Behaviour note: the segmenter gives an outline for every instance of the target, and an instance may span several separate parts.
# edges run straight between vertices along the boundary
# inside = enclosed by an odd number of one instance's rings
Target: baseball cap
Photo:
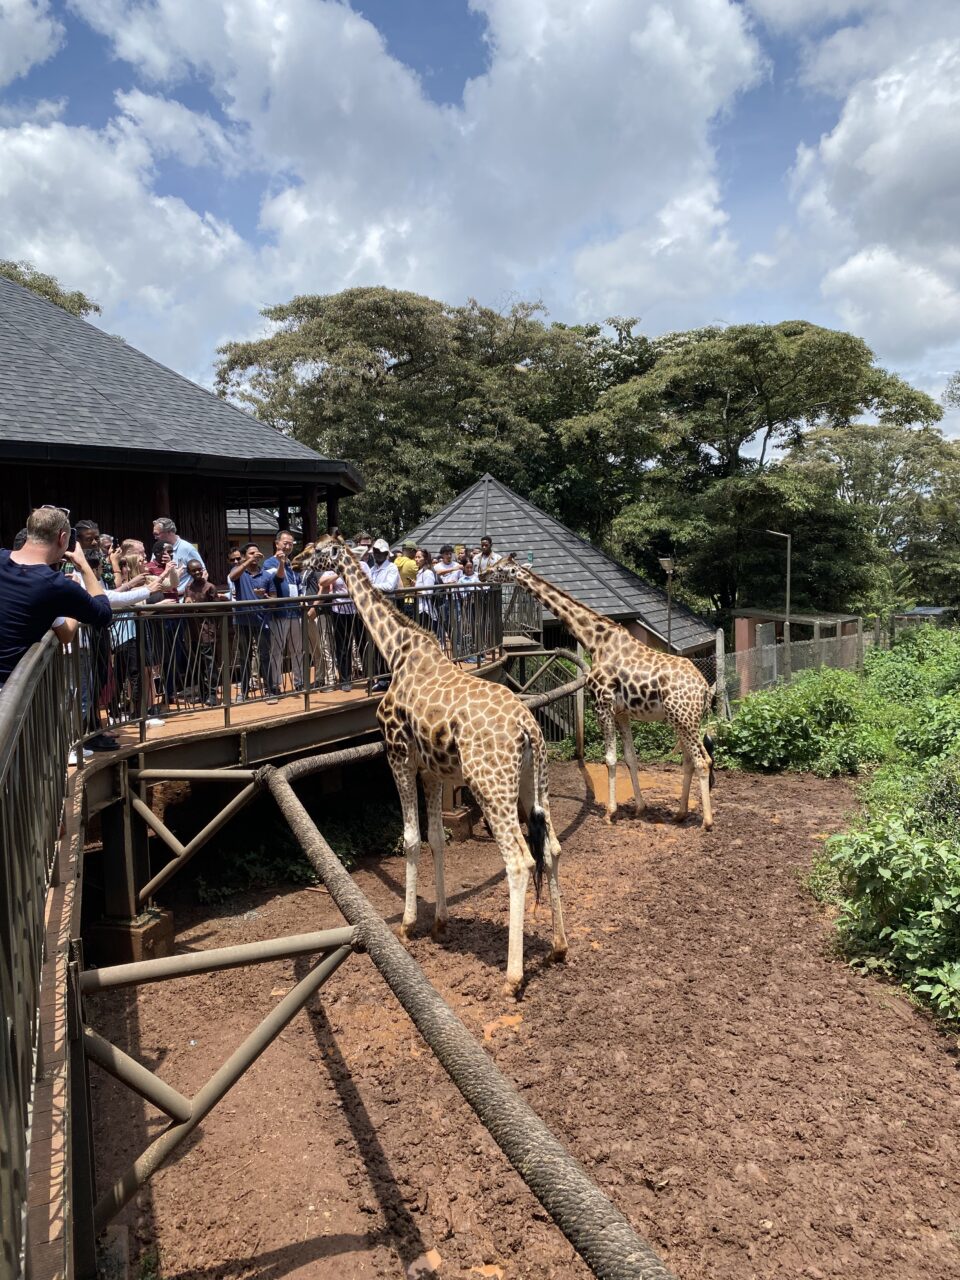
[[[389,553],[389,544],[382,538],[373,542],[373,550],[386,553]]]
[[[417,544],[413,539],[407,539],[402,544],[403,550],[410,549],[416,550]]]

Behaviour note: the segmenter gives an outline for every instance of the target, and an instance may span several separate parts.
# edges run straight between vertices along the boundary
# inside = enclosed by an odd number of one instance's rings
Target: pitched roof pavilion
[[[364,488],[360,475],[350,462],[328,459],[161,364],[129,344],[0,275],[0,460],[22,463],[47,463],[216,476],[228,479],[237,506],[275,504],[277,483],[320,484],[348,496]]]
[[[636,620],[665,643],[667,632],[667,593],[651,585],[488,473],[406,536],[434,550],[442,543],[476,545],[483,534],[490,534],[499,553],[515,552],[522,558],[531,553],[533,569],[595,611],[622,622]],[[684,605],[673,600],[670,632],[673,651],[683,654],[715,644],[715,629]]]

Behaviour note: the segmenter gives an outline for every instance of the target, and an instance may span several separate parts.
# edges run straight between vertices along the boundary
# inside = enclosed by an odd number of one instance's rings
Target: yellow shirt
[[[404,587],[412,587],[415,583],[417,568],[415,560],[406,556],[402,552],[394,558],[394,564],[400,574],[401,582]]]

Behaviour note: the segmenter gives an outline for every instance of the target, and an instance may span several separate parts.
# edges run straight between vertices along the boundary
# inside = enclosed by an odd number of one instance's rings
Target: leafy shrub
[[[954,840],[935,840],[919,831],[917,815],[910,809],[903,816],[878,818],[860,830],[833,837],[827,844],[844,894],[838,926],[847,951],[863,966],[888,972],[931,1000],[941,1015],[960,1019],[960,987],[955,981],[960,974],[960,849]]]
[[[743,700],[732,723],[725,728],[721,739],[722,759],[751,769],[772,770],[811,768],[823,758],[825,772],[850,771],[855,741],[846,730],[856,726],[862,715],[862,693],[858,677],[851,671],[825,669],[800,673],[792,683],[749,695]]]
[[[918,704],[912,721],[902,726],[897,734],[897,742],[903,751],[920,761],[943,757],[952,752],[960,743],[960,695],[950,694],[942,697],[928,697]]]

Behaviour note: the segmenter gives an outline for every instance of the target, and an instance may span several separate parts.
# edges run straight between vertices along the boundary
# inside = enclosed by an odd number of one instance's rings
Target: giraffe
[[[443,863],[442,787],[444,779],[462,779],[478,803],[505,862],[510,901],[508,953],[505,994],[516,997],[522,985],[525,900],[531,869],[538,901],[546,869],[553,920],[553,959],[561,960],[567,952],[557,871],[561,847],[550,818],[545,741],[532,713],[505,686],[466,674],[443,654],[435,636],[419,627],[376,589],[341,539],[327,536],[303,560],[304,567],[339,572],[372,639],[392,672],[392,681],[376,709],[403,812],[406,871],[405,902],[400,937],[411,937],[417,914],[417,878],[421,843],[416,778],[422,779],[428,819],[428,839],[434,858],[436,889],[434,939],[445,933],[448,918]],[[526,840],[521,829],[518,808],[522,808],[527,824]]]
[[[694,771],[700,783],[704,830],[710,830],[713,821],[710,792],[713,782],[712,741],[700,738],[700,723],[711,698],[708,683],[689,659],[653,650],[631,635],[626,628],[585,605],[510,555],[501,559],[480,576],[485,581],[515,582],[542,601],[591,655],[592,663],[586,684],[593,694],[604,737],[609,789],[606,822],[611,823],[617,812],[616,789],[617,729],[622,737],[624,758],[629,768],[637,811],[645,807],[639,784],[637,760],[630,724],[631,720],[666,721],[675,729],[683,758],[683,778],[677,822],[685,819],[689,811],[689,792]]]

